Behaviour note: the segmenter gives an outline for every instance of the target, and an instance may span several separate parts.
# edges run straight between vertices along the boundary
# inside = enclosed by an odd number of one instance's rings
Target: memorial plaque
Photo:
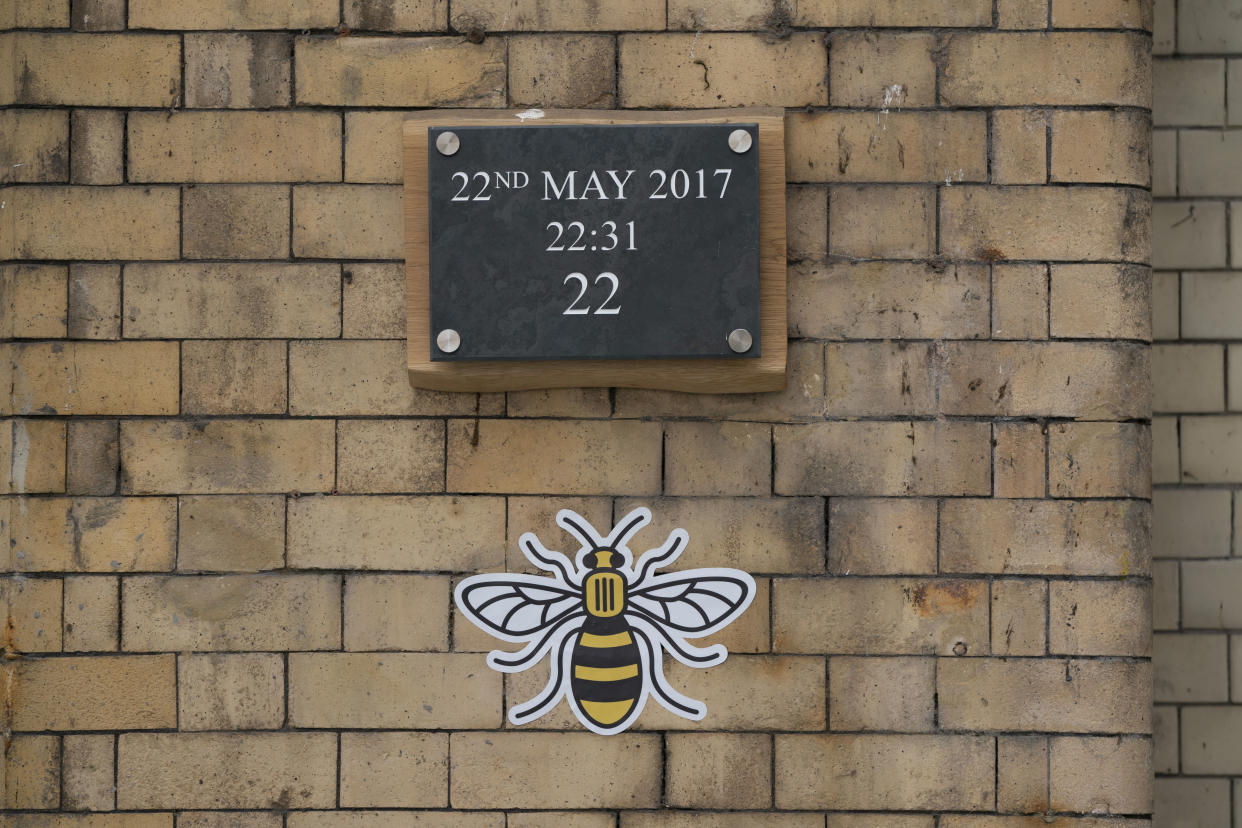
[[[660,358],[757,358],[761,355],[758,130],[757,123],[712,124],[433,126],[427,132],[431,357],[432,361]]]

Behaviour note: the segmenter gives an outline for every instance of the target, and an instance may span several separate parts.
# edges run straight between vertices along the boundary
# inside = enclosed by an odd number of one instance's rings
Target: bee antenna
[[[585,546],[590,547],[592,551],[602,549],[601,540],[592,528],[577,521],[583,521],[577,514],[569,510],[562,510],[557,516],[557,522],[564,528],[572,534]]]

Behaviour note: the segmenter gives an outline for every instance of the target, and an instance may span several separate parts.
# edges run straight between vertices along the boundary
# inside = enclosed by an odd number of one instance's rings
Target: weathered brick
[[[177,814],[178,828],[282,828],[283,814],[277,811],[262,812],[218,811],[182,811]]]
[[[771,493],[771,428],[765,425],[737,423],[670,423],[665,428],[664,473],[666,492],[671,495],[746,496],[765,495]]]
[[[940,269],[930,264],[874,262],[835,262],[826,264],[807,263],[790,269],[789,280],[789,322],[791,335],[831,339],[938,338],[954,339],[987,337],[990,326],[989,278],[986,266],[953,264]]]
[[[541,493],[639,495],[659,494],[661,485],[662,426],[653,422],[560,421],[450,420],[448,426],[447,490],[454,492],[537,494]],[[559,446],[554,457],[544,450],[550,443]]]
[[[1065,737],[1052,739],[1050,746],[1050,810],[1100,813],[1149,813],[1152,805],[1152,762],[1150,738],[1121,738],[1110,737]]]
[[[1154,483],[1176,483],[1181,482],[1179,451],[1178,417],[1152,417],[1152,478]]]
[[[1178,25],[1177,46],[1179,52],[1195,53],[1204,52],[1236,52],[1242,50],[1242,25],[1236,17],[1212,3],[1201,0],[1189,0],[1186,4],[1178,8]]]
[[[1150,269],[1138,266],[1057,264],[1051,267],[1050,320],[1052,336],[1074,338],[1109,338],[1149,340],[1152,335],[1152,282]]]
[[[1038,498],[1044,496],[1046,489],[1046,452],[1044,427],[1037,423],[1018,423],[1008,422],[993,424],[993,484],[995,496],[1009,498]]]
[[[663,810],[659,811],[622,811],[621,815],[621,828],[823,828],[823,814],[754,812],[736,813],[716,811],[699,813],[684,811]],[[915,826],[915,828],[926,828],[926,826]]]
[[[486,668],[477,654],[415,653],[343,654],[290,654],[289,659],[289,725],[296,727],[394,728],[498,728],[501,722],[501,674]],[[455,807],[464,805],[454,798]],[[503,734],[489,733],[495,739]]]
[[[10,825],[14,828],[173,828],[175,815],[171,813],[138,813],[130,812],[117,814],[56,814],[46,813],[21,815],[17,814],[10,816],[6,825]]]
[[[951,422],[836,422],[798,427],[777,425],[773,431],[775,453],[774,488],[780,494],[867,495],[896,496],[947,494],[962,495],[991,493],[990,430],[984,424]]]
[[[1225,203],[1198,201],[1161,201],[1152,205],[1153,252],[1152,265],[1157,269],[1223,268],[1227,266]],[[1189,296],[1183,296],[1184,336],[1195,339],[1194,326],[1188,323],[1195,315],[1207,311],[1206,318],[1215,318],[1215,309],[1211,303],[1185,303]],[[1228,280],[1229,274],[1186,274],[1209,281]],[[1188,281],[1184,288],[1189,291],[1193,286]]]
[[[1157,129],[1152,132],[1150,153],[1152,162],[1152,192],[1154,197],[1169,197],[1177,195],[1177,130],[1169,129]]]
[[[296,103],[304,105],[433,107],[440,106],[504,106],[506,90],[505,41],[501,38],[489,38],[477,46],[459,37],[425,38],[301,38],[295,40],[294,50]]]
[[[67,26],[70,18],[69,3],[65,0],[30,0],[30,2],[11,4],[0,11],[0,28],[61,28]]]
[[[319,808],[334,807],[336,795],[337,738],[334,734],[309,733],[217,734],[168,733],[150,734],[125,733],[118,736],[117,803],[119,808]],[[188,779],[203,780],[201,785],[186,785]]]
[[[1049,0],[998,0],[997,7],[997,16],[998,28],[1006,30],[1042,30],[1048,28],[1049,20]]]
[[[62,648],[62,618],[63,588],[61,579],[31,579],[19,575],[0,578],[0,608],[5,612],[5,623],[11,626],[5,641],[18,652],[59,652]]]
[[[1242,273],[1186,273],[1182,275],[1182,338],[1190,339],[1234,338],[1242,328],[1235,315],[1229,312],[1229,305],[1242,295]]]
[[[843,656],[831,658],[829,662],[829,691],[830,729],[837,731],[876,730],[911,732],[927,732],[933,730],[935,719],[935,660],[931,658],[867,658]]]
[[[1033,500],[990,500],[956,499],[941,503],[940,567],[942,572],[971,573],[1105,575],[1144,575],[1150,571],[1150,552],[1147,541],[1151,511],[1146,503],[1122,502],[1053,502]]]
[[[668,807],[679,808],[758,809],[771,807],[772,790],[771,767],[772,738],[766,734],[713,734],[669,734],[667,747],[665,796]]]
[[[831,60],[829,84],[833,106],[862,107],[883,110],[935,106],[936,67],[931,54],[936,46],[936,36],[930,33],[885,33],[846,31],[833,34],[829,51]]]
[[[1181,130],[1179,136],[1179,169],[1178,173],[1179,195],[1192,196],[1235,196],[1242,191],[1242,178],[1236,171],[1233,161],[1242,149],[1242,130]]]
[[[181,654],[178,665],[178,691],[179,729],[185,731],[218,730],[254,730],[280,728],[284,719],[284,661],[278,653],[236,653],[232,654]]]
[[[1235,599],[1242,581],[1242,560],[1235,559],[1223,561],[1189,561],[1182,564],[1183,605],[1182,610],[1182,623],[1184,628],[1223,629],[1242,627],[1242,607]]]
[[[10,538],[9,564],[13,571],[110,572],[129,571],[171,570],[175,551],[176,501],[168,498],[37,498],[14,504],[9,514]]]
[[[1157,774],[1176,774],[1180,765],[1179,724],[1178,708],[1167,705],[1156,705],[1154,709],[1153,725],[1154,759],[1154,769]],[[1157,801],[1156,808],[1161,808],[1159,802],[1162,798],[1162,794],[1157,783],[1156,797]]]
[[[170,259],[179,256],[178,190],[172,187],[107,187],[42,186],[0,189],[0,200],[6,203],[11,218],[0,225],[0,253],[9,258],[107,260]]]
[[[660,805],[661,741],[655,734],[623,734],[606,740],[587,733],[564,734],[516,732],[512,733],[455,733],[450,735],[451,775],[450,801],[457,808],[509,807],[514,808],[652,808]],[[611,768],[610,773],[596,774],[576,772],[589,767]]]
[[[1153,95],[1153,124],[1158,125],[1195,126],[1221,126],[1225,120],[1226,85],[1225,62],[1220,59],[1193,60],[1179,57],[1175,60],[1154,60]]]
[[[1054,28],[1087,28],[1152,30],[1153,20],[1152,2],[1131,2],[1127,0],[1110,0],[1104,3],[1093,0],[1052,0],[1051,9],[1052,24]]]
[[[119,467],[119,426],[115,420],[70,420],[67,424],[67,453],[65,491],[70,494],[85,495],[116,495]]]
[[[135,577],[124,582],[122,597],[122,648],[129,651],[262,649],[267,650],[301,650],[334,649],[340,647],[340,580],[333,575],[264,575]]]
[[[867,655],[959,654],[986,655],[989,642],[987,583],[955,580],[864,579],[852,580],[777,579],[773,585],[773,644],[777,652],[820,652]]]
[[[557,812],[512,812],[506,815],[508,828],[579,828],[615,828],[616,822],[614,815],[610,812],[592,811],[563,811]]]
[[[68,336],[75,339],[119,339],[121,322],[120,301],[121,269],[119,265],[105,264],[72,264],[69,271],[68,318]]]
[[[255,340],[200,340],[183,342],[181,351],[182,365],[182,412],[189,415],[216,414],[282,414],[287,408],[285,376],[286,347],[284,342]]]
[[[1046,619],[1047,583],[1040,581],[1016,580],[995,580],[991,588],[992,607],[991,616],[991,651],[994,656],[1025,656],[1042,655],[1047,652]]]
[[[126,337],[222,337],[309,337],[336,336],[339,330],[340,296],[339,266],[332,264],[212,264],[178,263],[166,264],[127,265],[124,270],[125,330]]]
[[[913,415],[928,414],[939,411],[936,386],[942,369],[943,353],[927,343],[891,342],[873,342],[828,343],[825,347],[825,370],[828,410],[833,417]]]
[[[921,499],[867,498],[834,498],[829,501],[828,563],[830,572],[838,575],[933,574],[936,570],[936,509],[933,501]]]
[[[115,797],[114,790],[114,764],[115,736],[108,735],[65,735],[62,741],[62,808],[72,811],[108,811],[113,809]]]
[[[121,424],[121,456],[127,491],[135,493],[163,493],[203,494],[330,491],[333,485],[334,427],[329,421],[269,420],[218,420],[195,424],[178,421],[127,421]]]
[[[527,532],[532,532],[551,548],[576,551],[576,540],[555,523],[555,517],[561,509],[572,509],[594,526],[602,528],[611,527],[614,510],[614,499],[606,497],[559,497],[507,497],[506,539],[505,546],[506,570],[514,572],[543,573],[529,563],[520,547],[520,537]],[[709,526],[714,531],[723,515],[717,516],[712,510],[714,504],[719,509],[721,502],[734,506],[738,501],[732,499],[725,501],[693,500],[678,498],[659,501],[644,498],[640,500],[617,499],[616,514],[623,515],[640,506],[650,506],[653,512],[653,524],[638,536],[633,545],[644,550],[661,542],[673,528],[684,527],[694,539],[696,526]],[[709,515],[695,520],[696,511],[692,507],[697,504],[704,506],[704,514]],[[692,556],[696,545],[692,542],[685,551]],[[713,561],[723,560],[713,554]],[[684,553],[680,561],[686,561]]]
[[[200,186],[186,189],[183,197],[182,216],[183,254],[186,258],[205,259],[258,259],[287,257],[290,249],[290,193],[286,187],[256,186]]]
[[[995,748],[992,738],[972,736],[929,735],[780,735],[775,736],[776,804],[778,808],[816,808],[829,801],[835,808],[855,810],[904,809],[987,810],[994,806]]]
[[[118,578],[110,576],[71,576],[64,579],[63,648],[66,652],[113,651],[118,650],[119,638],[119,591]]]
[[[623,108],[696,108],[765,105],[796,107],[828,104],[826,43],[823,34],[798,32],[783,40],[770,40],[754,34],[697,34],[620,35],[618,45],[619,99]]]
[[[69,176],[69,120],[65,111],[6,109],[0,113],[0,183],[21,182],[33,182],[42,183],[67,181]]]
[[[61,796],[61,766],[60,741],[55,735],[20,735],[15,737],[10,736],[3,757],[0,761],[0,785],[3,795],[2,804],[7,809],[57,809]]]
[[[1180,338],[1180,274],[1156,272],[1152,274],[1151,295],[1151,321],[1153,340],[1168,340]]]
[[[285,531],[285,500],[282,495],[252,496],[213,495],[184,497],[180,500],[177,568],[183,571],[231,571],[254,572],[281,568],[283,564]]]
[[[113,343],[72,342],[23,344],[16,349],[13,398],[17,413],[90,415],[109,414],[175,414],[178,409],[177,395],[178,373],[176,343]]]
[[[1048,739],[1044,736],[1024,736],[1000,736],[997,741],[997,809],[1003,811],[1014,811],[1022,813],[1039,813],[1047,811],[1048,769]]]
[[[1018,110],[995,110],[991,115],[992,141],[992,171],[991,184],[1042,184],[1046,182],[1049,174],[1047,141],[1049,121],[1047,113],[1037,110],[1022,109]]]
[[[287,106],[290,101],[290,59],[292,48],[289,36],[284,34],[260,34],[213,33],[186,35],[185,40],[186,106],[193,108],[265,108]]]
[[[798,3],[794,17],[794,24],[800,26],[851,27],[990,27],[992,23],[992,5],[984,0],[964,0],[964,2],[944,3],[937,0],[881,0],[877,3],[870,0],[803,0]]]
[[[935,193],[932,187],[848,186],[833,186],[829,194],[829,254],[856,258],[927,258],[932,254],[935,242]]]
[[[1049,493],[1055,497],[1149,497],[1151,482],[1151,433],[1148,426],[1126,423],[1058,423],[1049,427]]]
[[[1125,733],[1148,733],[1150,728],[1151,664],[1144,662],[1078,660],[973,658],[940,660],[937,671],[940,728],[952,730],[978,730]]]
[[[1147,217],[1150,207],[1148,194],[1132,190],[1074,187],[1011,188],[970,186],[947,188],[941,194],[940,225],[942,252],[950,257],[993,261],[1007,259],[1088,260],[1118,259],[1146,264],[1152,250]]]
[[[616,45],[613,36],[571,34],[518,36],[510,39],[508,47],[508,83],[510,104],[514,106],[581,108],[613,108],[616,102]]]
[[[72,117],[71,181],[76,184],[113,185],[121,184],[124,180],[125,160],[125,112],[112,110],[85,109],[74,111]]]
[[[76,0],[72,3],[71,26],[76,31],[118,31],[126,29],[126,0]]]
[[[939,91],[942,106],[1107,105],[1147,107],[1151,100],[1151,66],[1146,40],[1140,34],[1067,32],[1033,35],[1014,33],[951,34],[945,47]],[[1091,55],[1092,71],[1083,72],[1084,56]]]
[[[1054,112],[1051,117],[1051,182],[1089,182],[1131,184],[1142,187],[1149,185],[1151,177],[1150,135],[1151,119],[1147,113],[1128,110],[1116,111],[1068,111]],[[1125,2],[1131,6],[1143,6],[1145,3]]]
[[[1154,671],[1154,699],[1158,702],[1200,703],[1229,702],[1230,691],[1228,637],[1224,634],[1206,634],[1178,633],[1154,635],[1153,665]]]
[[[186,181],[200,182],[340,181],[341,121],[335,114],[324,112],[226,112],[200,111],[192,112],[131,112],[128,121],[129,178],[135,182]]]
[[[1153,629],[1158,630],[1176,630],[1180,625],[1180,568],[1177,561],[1157,560],[1153,564]]]
[[[448,0],[346,0],[343,7],[345,27],[352,30],[375,31],[441,31],[447,28]]]
[[[132,0],[129,10],[129,24],[131,28],[207,30],[216,29],[317,29],[335,27],[339,21],[339,4],[333,0],[271,0],[259,5],[239,7],[228,0],[189,0],[173,8],[158,0]]]
[[[526,31],[555,30],[603,31],[664,29],[665,25],[665,7],[657,0],[637,0],[623,4],[599,4],[586,0],[511,0],[502,5],[484,0],[458,0],[452,4],[451,27],[458,31]]]
[[[926,814],[904,814],[865,812],[867,813],[830,813],[826,815],[828,828],[934,828],[934,817]]]
[[[359,258],[396,259],[404,256],[403,217],[401,188],[394,186],[360,185],[295,186],[293,193],[293,252],[296,257],[319,258]]]
[[[1224,347],[1214,344],[1169,344],[1155,346],[1152,350],[1152,381],[1154,393],[1153,408],[1162,412],[1202,412],[1223,411],[1225,407],[1226,364]]]
[[[442,651],[448,649],[450,593],[449,579],[443,576],[387,574],[383,575],[354,575],[346,577],[344,597],[344,649],[354,651]]]
[[[66,285],[67,271],[64,266],[44,265],[0,265],[0,332],[7,338],[62,338],[66,336],[67,322]]]
[[[691,698],[702,700],[709,709],[708,718],[696,723],[674,715],[652,701],[646,707],[639,721],[640,728],[657,730],[678,729],[756,731],[816,731],[825,729],[826,687],[823,657],[755,655],[733,654],[723,663],[709,669],[695,669],[674,662],[668,665],[666,675],[671,685]],[[519,697],[533,697],[544,685],[531,683]],[[755,698],[768,698],[769,704],[755,705]]]
[[[405,276],[403,264],[357,264],[345,265],[343,272],[342,336],[347,339],[366,338],[404,339],[405,335]]]
[[[445,733],[343,733],[341,737],[340,760],[340,806],[347,807],[443,807],[448,806],[448,751],[449,735]]]
[[[401,111],[346,111],[344,125],[345,145],[345,181],[353,183],[396,183],[402,180],[403,171],[402,150],[402,127],[408,113]]]
[[[175,665],[173,655],[148,656],[91,656],[44,659],[25,659],[7,668],[12,670],[11,725],[14,730],[89,730],[170,728],[176,725]]]
[[[180,95],[180,42],[178,37],[129,34],[89,35],[85,34],[25,32],[8,36],[13,65],[23,67],[15,81],[13,103],[24,105],[139,107],[168,107],[176,104]]]
[[[1184,777],[1160,777],[1155,780],[1153,824],[1174,824],[1181,819],[1192,825],[1228,825],[1230,820],[1230,791],[1229,780],[1222,778]]]
[[[66,480],[66,424],[62,421],[33,419],[29,420],[17,419],[3,422],[0,433],[9,444],[10,452],[0,477],[0,490],[17,494],[32,493],[64,493]]]
[[[908,182],[986,181],[986,115],[981,112],[894,112],[879,115],[873,112],[826,112],[792,113],[786,116],[787,177],[793,181]]]
[[[444,425],[442,421],[399,420],[395,421],[363,420],[343,420],[338,423],[338,453],[337,490],[344,493],[379,492],[435,492],[444,490]]]
[[[611,412],[610,390],[606,388],[567,388],[509,392],[506,395],[506,414],[510,417],[554,417],[597,418],[608,417]]]
[[[826,187],[811,185],[786,185],[786,221],[787,256],[789,260],[822,259],[827,255],[827,229],[828,225],[827,202],[825,195]]]

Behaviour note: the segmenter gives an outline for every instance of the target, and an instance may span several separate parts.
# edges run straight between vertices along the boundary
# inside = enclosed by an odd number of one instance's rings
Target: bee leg
[[[660,705],[676,715],[696,721],[700,720],[706,715],[706,706],[703,702],[688,698],[672,688],[664,677],[660,654],[661,648],[655,645],[648,636],[638,625],[634,625],[631,630],[639,643],[648,667],[647,673],[651,685],[650,690]]]
[[[539,640],[528,645],[520,651],[513,653],[497,650],[490,653],[487,658],[488,665],[499,672],[518,672],[523,671],[542,658],[545,653],[557,644],[557,636],[566,634],[577,628],[586,613],[575,613],[560,620]]]
[[[646,624],[648,634],[654,638],[658,638],[660,642],[673,656],[686,665],[702,668],[716,665],[724,661],[727,656],[727,649],[722,645],[716,644],[706,648],[700,648],[689,644],[672,636],[665,630],[654,624]]]
[[[562,639],[554,644],[552,649],[553,657],[549,660],[550,678],[543,692],[537,697],[522,705],[510,709],[509,720],[512,724],[522,725],[541,717],[555,707],[565,693],[565,662],[568,656],[570,647],[574,639],[572,630],[563,635]]]

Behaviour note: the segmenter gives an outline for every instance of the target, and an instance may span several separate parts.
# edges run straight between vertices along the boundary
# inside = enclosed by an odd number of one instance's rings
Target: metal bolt
[[[745,353],[751,349],[753,342],[751,333],[747,329],[739,328],[734,330],[728,335],[727,340],[729,346],[735,353]]]
[[[457,331],[450,329],[444,329],[437,334],[436,343],[438,348],[445,353],[454,353],[459,349],[461,342],[461,338]]]
[[[457,153],[460,147],[460,142],[457,134],[451,131],[446,131],[438,135],[436,141],[437,150],[444,156],[451,156]]]
[[[752,139],[751,135],[747,130],[741,129],[735,129],[730,133],[728,141],[730,147],[735,153],[742,154],[748,151],[752,145]]]

